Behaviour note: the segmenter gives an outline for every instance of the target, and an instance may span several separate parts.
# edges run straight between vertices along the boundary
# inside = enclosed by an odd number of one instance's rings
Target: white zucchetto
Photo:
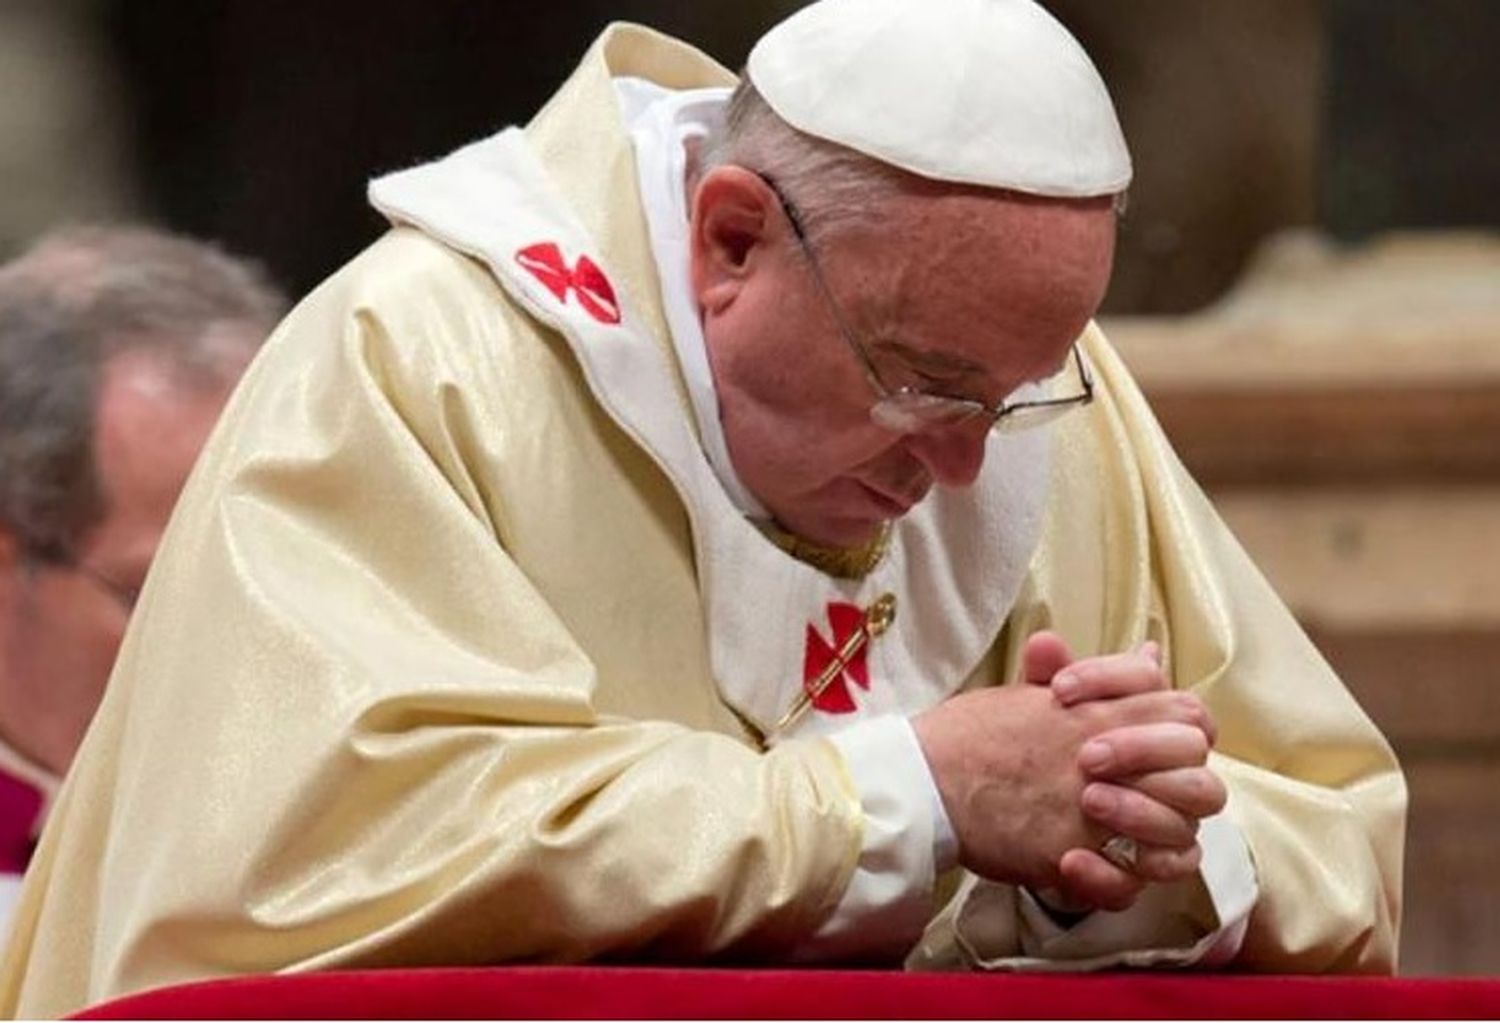
[[[1130,155],[1106,86],[1083,48],[1062,25],[1032,0],[818,0],[771,29],[755,46],[748,59],[748,77],[773,110],[795,128],[930,179],[999,188],[1052,197],[1091,197],[1123,192],[1132,178]]]

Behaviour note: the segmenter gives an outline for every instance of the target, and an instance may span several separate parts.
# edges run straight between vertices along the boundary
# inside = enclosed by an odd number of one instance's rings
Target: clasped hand
[[[1061,892],[1072,904],[1116,910],[1129,907],[1148,883],[1176,881],[1197,871],[1202,855],[1197,840],[1199,820],[1221,810],[1227,797],[1222,781],[1206,766],[1216,733],[1209,712],[1194,694],[1170,689],[1154,643],[1126,653],[1075,660],[1057,635],[1041,632],[1029,638],[1023,654],[1022,684],[965,692],[918,716],[913,723],[959,843],[961,862],[980,875],[994,880]],[[1140,851],[1129,872],[1103,858],[1097,850],[1111,835],[1134,838]]]

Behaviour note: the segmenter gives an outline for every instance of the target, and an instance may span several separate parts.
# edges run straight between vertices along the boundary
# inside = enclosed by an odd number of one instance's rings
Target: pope
[[[742,81],[691,48],[636,26],[611,26],[534,121],[372,183],[369,196],[393,229],[294,309],[248,372],[187,487],[144,591],[107,696],[41,840],[0,977],[0,1006],[27,1015],[56,1015],[131,990],[222,974],[345,967],[590,960],[846,961],[1000,969],[1226,964],[1280,971],[1391,971],[1399,912],[1405,789],[1392,754],[1181,468],[1127,371],[1092,319],[1105,290],[1130,159],[1105,87],[1078,43],[1030,0],[818,0],[773,29],[754,48]]]

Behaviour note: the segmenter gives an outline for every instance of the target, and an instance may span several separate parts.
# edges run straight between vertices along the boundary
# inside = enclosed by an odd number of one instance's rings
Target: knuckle
[[[1132,656],[1135,662],[1135,668],[1149,689],[1156,690],[1169,690],[1169,683],[1164,673],[1156,662],[1144,654],[1137,654]]]

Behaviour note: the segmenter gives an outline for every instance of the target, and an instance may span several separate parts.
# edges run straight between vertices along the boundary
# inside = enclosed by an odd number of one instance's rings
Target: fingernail
[[[1079,763],[1087,771],[1094,772],[1103,771],[1110,766],[1114,758],[1113,750],[1109,744],[1101,741],[1090,741],[1081,748],[1079,755]]]
[[[1100,814],[1107,813],[1116,808],[1117,804],[1116,796],[1108,787],[1096,784],[1086,787],[1082,797],[1085,810],[1092,814]]]
[[[1076,675],[1065,671],[1054,676],[1052,683],[1052,689],[1060,700],[1067,702],[1076,695],[1080,682]]]

